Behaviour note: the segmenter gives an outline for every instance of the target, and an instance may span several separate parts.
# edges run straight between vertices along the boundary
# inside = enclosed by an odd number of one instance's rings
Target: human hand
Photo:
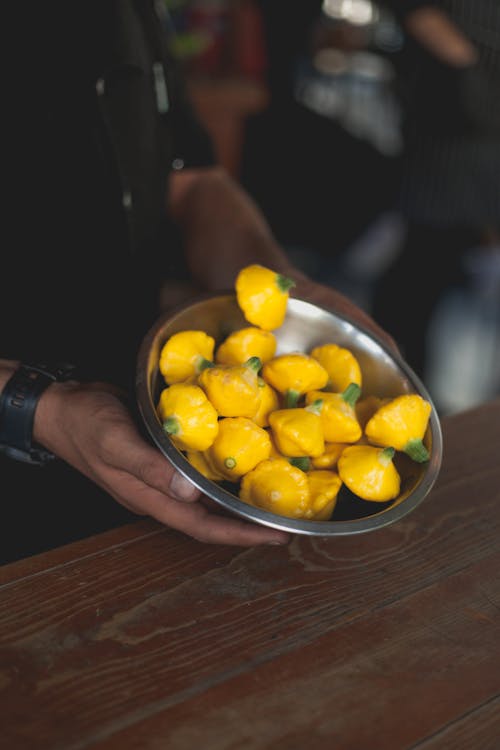
[[[380,338],[392,349],[397,351],[396,343],[369,315],[343,295],[330,287],[315,282],[290,263],[288,255],[275,238],[265,217],[246,191],[222,170],[217,168],[201,170],[183,170],[184,174],[176,174],[171,178],[170,193],[170,210],[185,229],[185,245],[194,280],[200,287],[210,291],[234,289],[235,280],[241,268],[254,263],[260,264],[292,279],[297,285],[291,291],[291,295],[308,300],[345,315]]]
[[[388,332],[377,324],[371,316],[346,296],[329,286],[321,284],[312,280],[301,272],[292,268],[284,273],[297,283],[290,291],[291,296],[300,298],[318,305],[348,318],[365,330],[372,333],[379,339],[391,350],[397,354],[401,354],[396,342]]]
[[[142,438],[130,413],[112,387],[105,384],[84,385],[71,382],[51,385],[40,399],[35,416],[34,439],[101,487],[118,502],[139,515],[147,515],[202,542],[235,545],[246,547],[263,544],[285,544],[289,539],[289,534],[220,514],[188,480],[176,472],[165,457]]]

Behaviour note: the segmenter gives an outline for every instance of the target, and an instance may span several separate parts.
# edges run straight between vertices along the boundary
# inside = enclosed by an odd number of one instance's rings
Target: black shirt
[[[4,215],[5,236],[1,257],[0,332],[0,357],[28,360],[67,360],[79,365],[81,376],[131,384],[138,344],[157,313],[157,291],[164,274],[181,278],[185,273],[180,241],[165,215],[166,179],[174,161],[188,166],[214,163],[210,141],[191,110],[176,63],[170,53],[168,18],[152,0],[91,0],[83,3],[54,2],[22,4],[22,12],[7,25],[13,35],[14,61],[8,72],[8,95],[4,97]]]
[[[500,2],[494,0],[384,0],[394,10],[401,22],[413,11],[427,6],[442,11],[451,22],[475,47],[478,59],[475,64],[463,68],[446,63],[407,31],[403,48],[396,62],[399,95],[402,106],[405,143],[401,184],[398,196],[398,207],[410,221],[429,226],[452,227],[498,227],[500,219]]]

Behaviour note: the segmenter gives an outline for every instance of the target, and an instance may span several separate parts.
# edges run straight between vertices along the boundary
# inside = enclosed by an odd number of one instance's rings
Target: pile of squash
[[[202,330],[184,330],[170,336],[160,350],[159,369],[165,382],[157,404],[157,413],[168,437],[202,475],[215,482],[229,482],[236,486],[241,501],[285,517],[317,521],[330,520],[343,484],[361,500],[383,503],[397,499],[401,489],[401,477],[394,460],[396,454],[405,454],[412,462],[423,463],[430,459],[423,441],[432,410],[431,404],[414,392],[385,399],[363,394],[362,369],[351,350],[329,341],[306,352],[293,352],[277,355],[277,341],[273,332],[281,326],[286,314],[289,292],[295,282],[261,265],[253,264],[241,269],[235,284],[237,302],[249,326],[234,331],[220,343]]]

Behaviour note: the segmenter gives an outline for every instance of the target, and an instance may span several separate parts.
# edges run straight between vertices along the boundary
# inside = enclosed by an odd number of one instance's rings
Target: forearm
[[[429,4],[413,10],[404,17],[404,26],[411,35],[436,58],[449,65],[456,67],[466,67],[475,63],[477,59],[477,53],[474,46],[461,30],[445,12]]]
[[[383,338],[394,348],[394,342],[365,312],[346,297],[330,287],[315,282],[291,264],[287,255],[277,242],[264,216],[249,196],[223,170],[211,169],[174,175],[168,208],[171,214],[183,229],[188,262],[195,282],[203,289],[210,291],[233,289],[238,270],[249,264],[258,263],[274,270],[292,279],[295,283],[290,295],[302,298],[344,314]]]
[[[240,268],[251,263],[260,263],[281,272],[286,272],[290,267],[288,257],[278,244],[263,214],[247,193],[222,169],[213,168],[182,173],[176,173],[172,176],[168,210],[182,228],[189,267],[194,279],[200,286],[212,290],[232,288],[237,273]]]

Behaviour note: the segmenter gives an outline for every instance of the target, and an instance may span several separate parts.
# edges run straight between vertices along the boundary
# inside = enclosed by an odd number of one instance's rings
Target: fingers
[[[141,441],[134,441],[124,446],[120,454],[120,465],[113,464],[116,470],[125,472],[151,488],[182,502],[193,502],[197,500],[201,493],[189,480],[176,471],[167,459],[156,449]]]
[[[129,421],[115,418],[113,431],[108,431],[105,441],[101,441],[99,460],[94,462],[92,472],[94,480],[110,493],[116,500],[138,514],[147,515],[202,542],[249,546],[264,544],[285,544],[291,539],[287,533],[212,512],[200,502],[201,492],[191,482],[176,471],[165,456],[156,448],[143,441]]]
[[[304,298],[308,299],[312,302],[333,310],[352,319],[357,323],[373,333],[379,338],[383,340],[390,349],[400,354],[399,348],[396,342],[390,334],[378,325],[374,319],[360,307],[356,305],[345,295],[329,287],[315,283],[306,284],[302,283],[301,288]]]
[[[207,498],[201,497],[200,491],[172,468],[166,459],[154,449],[146,446],[146,450],[141,454],[146,463],[141,463],[141,477],[134,476],[128,471],[114,468],[107,481],[108,490],[121,503],[138,514],[147,515],[170,527],[182,532],[201,542],[249,547],[264,544],[287,544],[291,537],[286,532],[266,527],[211,511],[204,502]],[[180,494],[179,500],[173,496],[172,489]]]
[[[221,544],[243,546],[251,546],[263,544],[287,544],[291,538],[288,533],[244,521],[240,519],[225,516],[212,511],[204,505],[202,501],[186,503],[180,502],[149,487],[144,487],[134,494],[134,506],[162,523],[186,534],[199,541],[212,544]]]
[[[263,544],[284,545],[290,541],[290,535],[281,531],[246,522],[242,520],[213,514],[200,503],[186,504],[172,502],[163,502],[157,507],[155,516],[158,520],[186,533],[199,541],[212,544],[222,544],[249,547]]]
[[[194,485],[186,478],[179,473],[175,471],[172,474],[168,490],[168,495],[181,502],[193,502],[199,497],[200,493]]]

